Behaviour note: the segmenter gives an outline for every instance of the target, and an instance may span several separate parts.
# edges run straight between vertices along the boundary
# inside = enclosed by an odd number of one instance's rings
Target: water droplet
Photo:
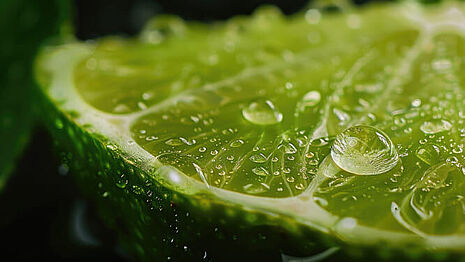
[[[148,141],[153,141],[159,138],[155,136],[148,136],[148,138],[147,136],[145,140]]]
[[[203,153],[204,152],[208,149],[205,147],[200,147],[199,150],[199,152]]]
[[[352,14],[347,17],[347,21],[346,22],[348,27],[352,29],[356,29],[360,28],[361,24],[361,20],[360,16],[353,14]]]
[[[55,120],[55,125],[57,129],[63,129],[64,126],[62,121],[58,118]]]
[[[428,144],[428,145],[421,146],[417,149],[416,154],[417,157],[426,163],[430,165],[432,165],[438,161],[440,154],[439,156],[440,151],[438,147],[435,145]]]
[[[262,183],[258,185],[250,184],[243,186],[243,188],[246,193],[253,194],[259,194],[267,191],[271,188],[266,184]]]
[[[262,163],[266,162],[266,157],[261,153],[253,155],[249,158],[252,162],[257,163]]]
[[[238,140],[232,141],[230,144],[230,146],[236,148],[242,146],[244,143],[244,141],[239,139]]]
[[[348,172],[359,175],[375,175],[387,172],[393,168],[397,163],[399,159],[397,152],[391,140],[385,133],[378,129],[370,126],[354,126],[349,128],[348,128],[338,135],[331,149],[331,156],[335,163],[342,169]]]
[[[312,107],[316,105],[320,102],[321,98],[321,96],[319,92],[317,91],[310,91],[303,96],[301,103],[302,109],[306,107]]]
[[[299,183],[295,185],[295,187],[297,190],[301,190],[305,189],[305,186],[301,183]]]
[[[117,182],[116,185],[117,187],[122,189],[126,188],[127,184],[128,184],[128,180],[121,180]]]
[[[209,153],[213,156],[214,156],[218,154],[218,150],[213,150]]]
[[[291,143],[290,142],[286,142],[284,143],[279,145],[278,148],[278,149],[282,149],[286,154],[295,154],[297,152],[297,148]]]
[[[179,146],[183,144],[185,144],[178,138],[172,138],[167,140],[166,139],[165,144],[172,146]]]
[[[117,149],[118,148],[114,145],[110,144],[109,143],[106,147],[111,150],[113,150],[113,151]]]
[[[271,125],[276,124],[282,121],[283,116],[275,107],[271,101],[267,100],[258,100],[250,103],[247,107],[242,110],[242,113],[245,119],[254,124],[259,125]]]
[[[452,128],[452,124],[446,120],[438,119],[434,119],[436,120],[426,121],[420,126],[420,129],[423,133],[428,134],[434,134],[446,131],[448,131]]]
[[[451,61],[447,59],[440,59],[438,60],[434,60],[432,63],[432,68],[435,70],[439,71],[443,71],[449,69],[451,66]]]
[[[252,171],[255,174],[259,176],[265,177],[269,175],[269,172],[263,167],[255,167],[257,168],[253,168]]]
[[[314,153],[313,152],[309,152],[305,154],[305,157],[308,158],[313,158],[314,157]]]
[[[338,109],[339,108],[335,108],[334,107],[333,112],[340,121],[345,122],[349,121],[351,119],[349,115],[350,114],[348,114],[342,110]]]
[[[419,107],[421,105],[422,101],[420,99],[416,99],[412,101],[411,105],[414,107]]]
[[[310,24],[318,24],[320,22],[321,18],[321,14],[319,10],[317,9],[310,9],[306,11],[305,16],[306,21]]]

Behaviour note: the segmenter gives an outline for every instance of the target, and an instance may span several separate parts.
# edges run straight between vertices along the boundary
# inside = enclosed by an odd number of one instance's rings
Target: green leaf
[[[35,109],[32,102],[32,90],[33,86],[32,69],[32,63],[38,49],[45,39],[58,33],[63,22],[68,16],[69,11],[67,5],[67,1],[49,0],[7,0],[0,3],[0,31],[2,40],[0,44],[0,158],[0,191],[5,185],[18,157],[27,143],[33,122]]]

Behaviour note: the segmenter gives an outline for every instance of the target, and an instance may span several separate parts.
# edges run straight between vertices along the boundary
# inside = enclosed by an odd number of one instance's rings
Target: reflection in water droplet
[[[397,163],[399,159],[397,152],[390,138],[382,131],[370,126],[354,126],[345,130],[337,136],[335,141],[331,149],[331,156],[335,163],[342,169],[348,172],[359,175],[375,175],[387,172],[393,168]]]
[[[420,126],[420,129],[423,133],[428,134],[434,134],[446,131],[448,131],[452,128],[452,124],[449,121],[440,119],[434,119],[436,120],[426,121]]]
[[[258,100],[250,103],[247,107],[242,110],[242,113],[245,119],[254,124],[259,125],[271,125],[276,124],[282,121],[283,115],[275,107],[271,101],[267,100]]]

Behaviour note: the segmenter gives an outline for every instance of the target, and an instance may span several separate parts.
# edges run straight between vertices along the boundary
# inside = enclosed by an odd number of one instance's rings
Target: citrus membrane
[[[423,7],[413,3],[395,5],[371,6],[338,14],[309,9],[303,14],[285,17],[275,8],[260,9],[250,18],[236,18],[221,24],[187,24],[174,17],[158,18],[149,23],[137,38],[108,37],[94,42],[76,42],[44,49],[38,60],[37,78],[47,96],[79,126],[105,143],[108,150],[116,152],[169,189],[185,195],[209,195],[231,205],[289,217],[295,222],[355,244],[371,244],[384,241],[393,246],[402,246],[408,243],[431,249],[465,249],[464,168],[465,107],[464,103],[465,7],[461,2]],[[64,128],[58,119],[55,127]]]

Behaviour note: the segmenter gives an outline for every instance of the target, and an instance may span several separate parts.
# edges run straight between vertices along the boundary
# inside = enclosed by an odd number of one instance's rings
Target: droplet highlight
[[[279,123],[282,121],[283,117],[282,113],[277,109],[271,101],[267,100],[259,100],[250,103],[249,105],[242,110],[243,117],[248,121],[254,124],[259,125],[271,125]]]
[[[392,142],[387,134],[374,127],[361,125],[348,128],[339,134],[336,138],[331,150],[331,157],[338,167],[348,172],[358,175],[378,175],[389,171],[396,166],[399,160],[398,154]]]

